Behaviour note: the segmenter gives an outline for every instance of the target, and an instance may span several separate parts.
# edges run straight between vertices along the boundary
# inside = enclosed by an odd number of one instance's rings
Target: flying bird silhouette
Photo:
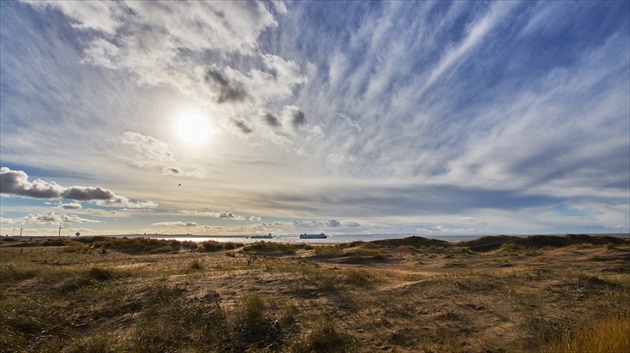
[[[181,183],[177,185],[179,186],[178,187],[182,185]]]

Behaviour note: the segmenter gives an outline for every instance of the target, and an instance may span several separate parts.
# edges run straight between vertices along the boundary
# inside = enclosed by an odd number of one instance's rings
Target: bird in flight
[[[178,187],[182,185],[181,183],[177,185],[179,186]]]

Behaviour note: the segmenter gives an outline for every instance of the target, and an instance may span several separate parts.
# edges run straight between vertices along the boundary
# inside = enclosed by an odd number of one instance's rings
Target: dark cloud
[[[338,227],[342,224],[340,222],[334,219],[332,219],[330,220],[325,222],[325,225],[328,227]]]
[[[118,197],[116,194],[111,191],[100,187],[90,187],[74,186],[66,189],[61,193],[61,197],[65,199],[69,199],[81,201],[100,200],[112,200]]]
[[[183,170],[179,168],[175,167],[166,167],[168,168],[164,168],[162,172],[162,175],[179,175],[183,174]]]
[[[293,114],[291,122],[295,129],[302,126],[305,125],[306,121],[306,117],[304,113],[300,110],[296,110],[298,111],[293,112]]]
[[[34,180],[32,183],[28,181],[28,176],[25,172],[17,170],[11,170],[5,166],[0,169],[0,194],[14,195],[35,198],[51,199],[60,198],[63,188],[54,182],[49,183],[38,179]]]
[[[19,196],[42,199],[65,199],[81,201],[93,201],[100,205],[109,206],[135,208],[150,208],[157,207],[157,204],[152,202],[134,202],[123,196],[117,195],[110,190],[97,186],[90,186],[86,187],[82,186],[63,187],[53,182],[47,182],[37,179],[32,182],[28,182],[28,176],[25,172],[17,170],[11,170],[5,166],[0,169],[0,194]]]
[[[238,82],[232,81],[214,65],[206,69],[204,76],[204,80],[216,94],[215,99],[217,103],[232,102],[237,102],[242,101],[247,97],[247,93],[244,88],[242,83]]]
[[[230,120],[232,124],[234,124],[241,132],[245,134],[249,134],[253,132],[253,130],[244,120],[237,118],[231,118]]]
[[[282,127],[282,125],[276,116],[271,113],[271,112],[263,110],[261,113],[260,117],[263,122],[264,123],[268,126],[274,128],[278,128]]]
[[[295,130],[296,130],[306,125],[306,117],[304,112],[294,106],[286,106],[282,114],[283,120],[291,126]]]

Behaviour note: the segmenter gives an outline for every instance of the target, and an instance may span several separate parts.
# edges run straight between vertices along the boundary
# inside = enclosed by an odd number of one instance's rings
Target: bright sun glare
[[[212,128],[204,115],[198,112],[187,111],[179,116],[177,122],[177,133],[180,139],[187,143],[196,145],[199,144],[204,143],[212,132]]]

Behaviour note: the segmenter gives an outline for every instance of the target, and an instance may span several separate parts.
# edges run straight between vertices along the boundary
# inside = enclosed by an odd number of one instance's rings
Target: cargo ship
[[[300,234],[300,239],[326,239],[327,237],[328,236],[323,233],[319,234],[310,234],[302,233],[304,234]]]
[[[252,239],[272,239],[273,237],[271,233],[267,234],[269,235],[253,235],[249,238]]]

